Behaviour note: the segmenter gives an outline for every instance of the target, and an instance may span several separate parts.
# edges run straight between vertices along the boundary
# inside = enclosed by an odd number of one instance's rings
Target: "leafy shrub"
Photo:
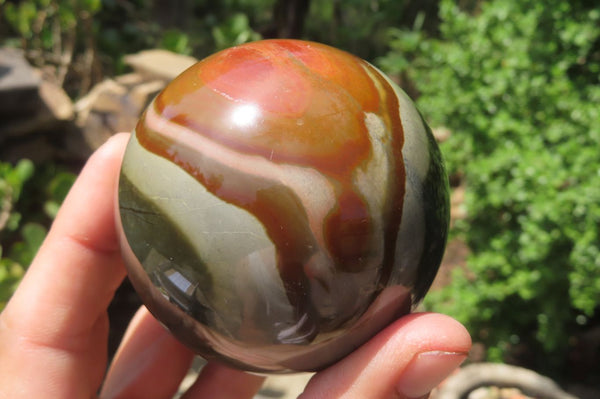
[[[261,36],[257,33],[253,31],[249,24],[248,17],[242,13],[235,13],[223,23],[213,28],[212,33],[213,37],[215,40],[217,50],[221,50],[230,47],[252,41],[261,39]]]
[[[418,101],[422,111],[434,124],[448,127],[454,133],[442,148],[451,174],[462,178],[466,185],[467,219],[458,224],[455,232],[464,238],[472,251],[466,271],[456,270],[450,287],[429,296],[428,306],[453,315],[466,324],[476,339],[487,344],[489,358],[503,360],[518,347],[526,347],[533,351],[530,366],[546,371],[560,372],[574,333],[586,327],[598,312],[600,296],[600,5],[594,2],[558,0],[535,2],[520,0],[501,0],[480,3],[480,8],[472,14],[458,8],[454,1],[442,0],[440,4],[440,38],[432,40],[419,31],[390,31],[392,52],[380,60],[380,66],[390,72],[408,74],[415,83],[421,95]]]
[[[30,61],[37,66],[50,66],[54,68],[56,79],[72,97],[81,96],[104,77],[126,72],[123,56],[146,49],[160,47],[179,53],[192,54],[201,58],[219,49],[253,40],[259,39],[260,35],[251,28],[251,24],[266,24],[271,18],[272,0],[248,1],[241,0],[209,1],[181,1],[174,4],[144,0],[128,0],[124,1],[108,0],[0,0],[0,45],[8,45],[22,48]]]
[[[12,232],[18,229],[20,224],[21,214],[13,209],[14,206],[18,200],[24,184],[33,174],[33,166],[31,162],[24,160],[14,167],[8,164],[0,163],[0,233],[7,231]],[[3,249],[4,245],[0,245],[0,308],[1,310],[12,294],[24,272],[24,268],[20,263],[9,258],[4,257]]]
[[[85,70],[86,77],[92,73],[94,57],[93,27],[93,16],[101,8],[101,0],[32,0],[22,1],[0,0],[0,16],[3,21],[0,24],[0,45],[7,44],[22,47],[33,64],[39,67],[44,66],[52,66],[55,71],[55,79],[62,85],[70,75],[81,69]],[[83,84],[89,90],[90,81]],[[82,75],[80,70],[77,75]]]
[[[75,175],[65,171],[53,165],[45,165],[37,170],[32,162],[28,160],[22,160],[16,165],[0,162],[0,310],[2,310],[19,283],[25,271],[45,238],[48,226],[57,213],[59,208],[75,179]]]

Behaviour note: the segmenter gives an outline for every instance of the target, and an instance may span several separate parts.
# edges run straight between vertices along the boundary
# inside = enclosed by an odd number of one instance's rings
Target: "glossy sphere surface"
[[[376,68],[352,55],[321,44],[289,40],[272,40],[256,42],[224,50],[192,66],[164,89],[144,112],[127,147],[119,183],[119,210],[123,251],[131,280],[149,310],[184,343],[206,358],[216,358],[236,367],[259,372],[320,370],[343,357],[402,315],[424,296],[438,269],[446,239],[448,220],[448,196],[446,178],[439,151],[430,131],[408,97]]]

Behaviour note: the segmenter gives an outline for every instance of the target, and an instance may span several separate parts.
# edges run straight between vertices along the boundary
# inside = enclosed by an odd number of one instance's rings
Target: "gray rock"
[[[166,50],[157,49],[144,51],[125,57],[125,63],[134,69],[134,71],[150,79],[159,79],[169,81],[173,79],[190,66],[197,62],[196,58],[174,53]]]
[[[23,57],[21,52],[16,49],[0,49],[0,142],[39,133],[45,133],[64,130],[66,124],[74,119],[74,110],[71,100],[61,87],[52,82],[41,80],[39,72],[31,67]]]
[[[53,119],[57,121],[70,121],[74,120],[75,113],[73,104],[70,98],[60,86],[55,83],[47,81],[42,81],[39,87],[38,93],[45,107]]]
[[[118,132],[129,132],[133,130],[140,115],[151,100],[165,85],[165,81],[159,80],[145,81],[140,74],[130,74],[113,79],[108,79],[95,86],[88,94],[77,102],[75,106],[77,113],[77,124],[82,131],[85,140],[91,149],[96,149],[111,136]]]
[[[106,80],[97,85],[85,96],[74,105],[77,115],[77,126],[82,130],[84,138],[90,148],[95,149],[103,143],[112,135],[118,132],[128,132],[133,130],[141,114],[150,102],[165,86],[171,80],[197,61],[195,58],[158,49],[145,51],[124,57],[126,62],[135,72]]]
[[[474,363],[461,368],[450,377],[432,394],[432,398],[439,399],[458,399],[468,397],[473,392],[482,387],[492,387],[517,388],[522,394],[537,398],[554,399],[577,399],[576,397],[564,391],[554,381],[531,370],[506,364],[480,363]],[[484,391],[477,391],[475,395],[480,394]]]
[[[41,81],[40,77],[24,58],[22,52],[18,50],[10,48],[0,48],[0,115],[14,117],[18,115],[25,115],[36,110],[39,105],[38,87]]]
[[[1,117],[3,122],[0,122],[0,142],[6,139],[26,136],[33,133],[53,131],[64,129],[65,122],[71,122],[74,118],[74,111],[72,103],[70,99],[62,88],[50,82],[42,81],[36,89],[35,93],[27,103],[27,107],[32,107],[27,113],[15,112],[11,113],[6,111],[5,104],[0,104],[0,113],[8,113]]]

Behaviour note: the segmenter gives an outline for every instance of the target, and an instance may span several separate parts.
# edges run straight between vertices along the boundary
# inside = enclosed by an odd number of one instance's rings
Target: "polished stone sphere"
[[[122,165],[118,193],[118,219],[124,257],[132,284],[148,308],[179,340],[204,357],[254,372],[316,371],[338,361],[411,309],[425,295],[439,267],[446,241],[449,212],[447,179],[438,147],[427,125],[407,95],[374,66],[345,52],[318,43],[290,40],[266,40],[234,47],[212,55],[183,72],[158,95],[143,114],[129,142]]]

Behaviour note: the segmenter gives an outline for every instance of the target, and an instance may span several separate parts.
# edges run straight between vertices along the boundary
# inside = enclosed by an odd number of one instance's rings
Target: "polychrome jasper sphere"
[[[181,74],[157,96],[142,116],[128,144],[121,171],[118,199],[123,252],[131,281],[148,309],[181,341],[203,356],[254,372],[282,372],[319,370],[341,359],[405,313],[425,295],[437,271],[446,241],[449,211],[447,181],[439,150],[427,125],[406,94],[371,64],[342,51],[321,44],[292,40],[266,40],[234,47],[206,58]]]

